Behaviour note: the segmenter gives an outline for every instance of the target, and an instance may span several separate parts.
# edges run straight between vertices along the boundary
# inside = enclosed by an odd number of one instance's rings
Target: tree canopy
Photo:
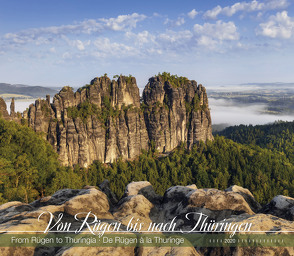
[[[227,138],[217,135],[214,140],[196,145],[189,151],[185,149],[184,145],[180,146],[167,156],[161,156],[154,148],[149,151],[143,151],[139,157],[131,161],[124,161],[120,159],[111,164],[106,164],[96,161],[86,169],[75,166],[75,168],[67,167],[62,167],[58,160],[58,156],[50,144],[29,128],[18,124],[0,119],[0,203],[15,200],[29,202],[37,198],[49,195],[60,189],[67,188],[81,188],[85,185],[92,185],[97,186],[105,179],[110,180],[110,187],[120,198],[123,194],[126,186],[129,182],[146,180],[150,182],[158,193],[163,194],[165,190],[171,186],[180,185],[196,184],[198,188],[209,188],[224,189],[232,185],[239,185],[249,189],[260,203],[265,204],[278,194],[294,197],[293,133],[292,123],[285,123],[259,127],[243,126],[228,129],[223,134],[242,143],[239,143]]]

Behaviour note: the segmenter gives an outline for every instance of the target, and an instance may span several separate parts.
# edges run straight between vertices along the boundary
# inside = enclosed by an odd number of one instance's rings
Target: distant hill
[[[57,88],[51,88],[39,86],[33,86],[18,84],[14,84],[0,83],[0,95],[2,95],[6,94],[8,99],[9,98],[13,95],[19,96],[18,95],[22,97],[28,96],[33,98],[44,97],[48,94],[52,96],[59,92]]]
[[[281,88],[279,87],[286,88],[290,88],[288,87],[292,88],[294,85],[293,81],[292,83],[275,82],[271,82],[273,83],[267,82],[269,83],[243,83],[239,85],[242,85],[253,86],[270,87],[274,87]]]

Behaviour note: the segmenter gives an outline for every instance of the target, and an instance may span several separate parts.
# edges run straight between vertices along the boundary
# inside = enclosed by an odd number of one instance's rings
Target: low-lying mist
[[[226,123],[230,125],[235,125],[244,124],[248,125],[250,124],[254,125],[271,123],[278,120],[289,121],[294,121],[294,116],[286,115],[276,115],[264,113],[266,106],[265,104],[254,104],[247,105],[243,104],[239,104],[231,100],[219,99],[209,98],[209,106],[211,110],[212,124],[217,124]]]

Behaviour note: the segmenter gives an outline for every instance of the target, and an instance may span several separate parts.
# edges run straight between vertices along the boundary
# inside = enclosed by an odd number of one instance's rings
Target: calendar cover
[[[293,75],[294,43],[294,6],[292,0],[166,1],[105,1],[83,0],[62,1],[12,0],[0,2],[0,254],[4,256],[29,255],[89,256],[94,255],[158,256],[173,255],[294,255],[294,121],[294,79]]]

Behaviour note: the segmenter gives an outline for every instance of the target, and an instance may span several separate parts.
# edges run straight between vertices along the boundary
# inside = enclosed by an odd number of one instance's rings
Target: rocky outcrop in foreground
[[[86,167],[96,160],[107,163],[112,162],[118,158],[127,159],[132,159],[139,155],[142,150],[147,150],[151,147],[163,153],[169,152],[184,142],[188,149],[200,141],[212,140],[211,120],[206,91],[202,85],[186,78],[173,76],[166,73],[150,78],[143,92],[143,99],[141,100],[135,77],[120,76],[117,80],[111,80],[106,76],[93,79],[90,84],[83,87],[74,92],[72,88],[67,86],[54,96],[52,104],[49,95],[46,100],[37,100],[35,104],[31,104],[18,121],[26,124],[35,131],[41,133],[53,146],[58,153],[62,164],[72,166],[78,164],[82,167]],[[5,119],[17,121],[13,106],[11,106],[11,116],[7,114],[5,101],[0,100],[0,112]]]
[[[125,229],[132,217],[147,225],[140,230],[145,231],[149,223],[168,223],[176,216],[176,230],[191,230],[195,225],[197,218],[186,219],[186,213],[205,214],[209,220],[220,222],[226,219],[226,223],[233,223],[237,225],[252,223],[252,229],[266,233],[270,231],[274,234],[286,233],[294,230],[293,216],[294,199],[288,197],[280,196],[275,197],[272,202],[262,208],[247,189],[237,186],[233,186],[223,191],[212,189],[197,189],[196,185],[186,186],[177,186],[169,188],[162,197],[156,193],[149,182],[132,182],[127,186],[124,196],[118,201],[109,188],[107,180],[97,188],[88,186],[83,189],[63,189],[48,197],[42,198],[29,204],[18,202],[10,202],[0,206],[0,231],[29,231],[34,232],[46,229],[50,218],[49,214],[44,214],[38,219],[41,213],[50,211],[54,216],[54,224],[62,213],[64,222],[74,223],[72,228],[78,228],[81,224],[74,219],[75,214],[80,213],[84,218],[90,210],[102,223],[116,222],[121,224],[121,231]],[[74,246],[48,248],[44,247],[0,247],[0,255],[57,255],[61,256],[98,255],[133,255],[140,256],[147,255],[151,256],[180,255],[294,255],[294,248],[286,247],[212,247],[171,247],[167,246],[147,247],[82,247]],[[81,232],[89,230],[86,226]]]

